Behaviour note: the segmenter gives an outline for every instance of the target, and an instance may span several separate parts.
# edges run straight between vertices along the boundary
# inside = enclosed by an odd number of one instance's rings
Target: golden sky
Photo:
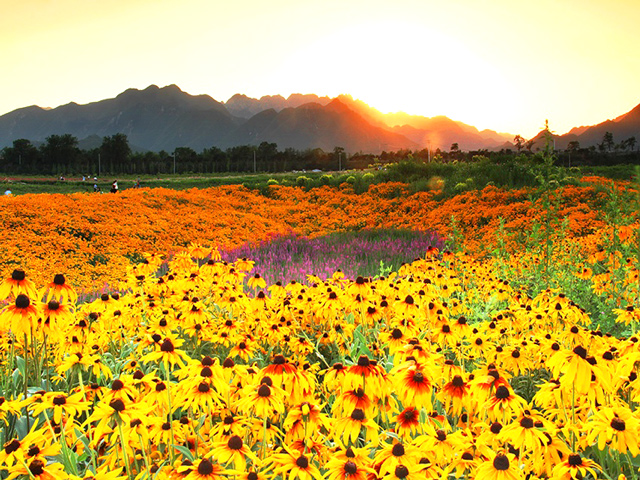
[[[627,112],[640,102],[640,0],[392,0],[311,0],[0,0],[0,114],[29,105],[53,107],[70,102],[85,103],[113,97],[126,89],[175,84],[190,94],[207,94],[222,102],[238,92],[257,97],[276,94],[311,93],[334,96],[346,92],[383,112],[400,111],[427,116],[443,115],[473,125],[530,137],[539,132],[548,117],[552,131],[563,133],[575,126],[594,124]]]

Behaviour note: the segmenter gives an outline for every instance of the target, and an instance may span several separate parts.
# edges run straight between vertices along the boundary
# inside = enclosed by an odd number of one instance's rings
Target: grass
[[[117,179],[121,190],[133,188],[138,178],[144,188],[167,188],[179,190],[227,185],[244,185],[248,188],[260,190],[264,194],[268,194],[268,186],[274,184],[303,187],[308,189],[324,185],[337,186],[345,182],[352,183],[355,193],[366,192],[370,185],[390,181],[408,182],[410,191],[425,191],[433,188],[433,178],[441,179],[442,197],[450,197],[465,191],[480,190],[489,185],[507,188],[519,188],[537,185],[535,159],[515,157],[497,162],[480,156],[476,162],[447,163],[433,162],[428,164],[409,160],[387,166],[381,170],[367,170],[335,172],[239,173],[211,174],[190,174],[146,176],[132,175],[104,176],[97,183],[102,193],[109,193],[113,180]],[[9,190],[15,195],[37,193],[93,193],[93,179],[89,178],[83,182],[81,178],[69,177],[64,182],[51,177],[31,176],[10,177],[5,174],[0,174],[3,191]],[[612,165],[608,166],[588,166],[571,168],[553,167],[555,171],[562,174],[569,182],[578,183],[582,175],[595,175],[617,180],[628,180],[634,176],[634,165]]]

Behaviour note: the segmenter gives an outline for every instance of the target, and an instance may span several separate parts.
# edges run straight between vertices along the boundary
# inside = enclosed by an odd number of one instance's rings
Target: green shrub
[[[305,176],[298,176],[296,179],[296,185],[297,185],[301,187],[305,186],[310,182],[310,178],[309,178]]]

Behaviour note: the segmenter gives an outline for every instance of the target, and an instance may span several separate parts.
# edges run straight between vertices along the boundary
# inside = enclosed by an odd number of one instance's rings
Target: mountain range
[[[338,145],[348,152],[376,153],[406,149],[414,150],[427,148],[448,150],[454,142],[463,150],[513,148],[513,134],[482,130],[444,116],[428,117],[409,115],[401,112],[384,114],[347,94],[333,98],[314,95],[293,94],[286,98],[279,95],[253,98],[238,93],[225,102],[220,102],[207,95],[189,95],[174,84],[162,88],[152,85],[142,90],[128,89],[115,97],[83,105],[71,103],[51,109],[32,106],[15,110],[0,117],[0,148],[11,145],[15,139],[26,138],[35,143],[43,142],[48,135],[69,133],[81,140],[81,145],[95,145],[102,137],[120,133],[126,134],[131,145],[137,150],[172,151],[178,147],[190,147],[197,151],[215,146],[223,149],[239,145],[257,145],[264,141],[276,143],[280,149],[289,148],[301,149],[320,148],[328,152]],[[640,105],[626,114],[598,125],[575,128],[565,135],[556,137],[556,148],[565,148],[570,141],[577,140],[583,148],[600,143],[605,132],[612,132],[617,141],[636,135],[640,139]]]

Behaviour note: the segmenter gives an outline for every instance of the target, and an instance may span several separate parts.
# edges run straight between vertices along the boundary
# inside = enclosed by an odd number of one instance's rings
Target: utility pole
[[[98,177],[102,176],[101,175],[101,155],[102,154],[98,153]]]
[[[255,174],[257,170],[256,165],[256,152],[254,148],[253,153],[253,170]]]
[[[176,152],[174,151],[173,155],[172,153],[173,159],[173,173],[175,176],[176,172]]]
[[[339,171],[343,170],[342,169],[341,162],[341,152],[339,152]]]

